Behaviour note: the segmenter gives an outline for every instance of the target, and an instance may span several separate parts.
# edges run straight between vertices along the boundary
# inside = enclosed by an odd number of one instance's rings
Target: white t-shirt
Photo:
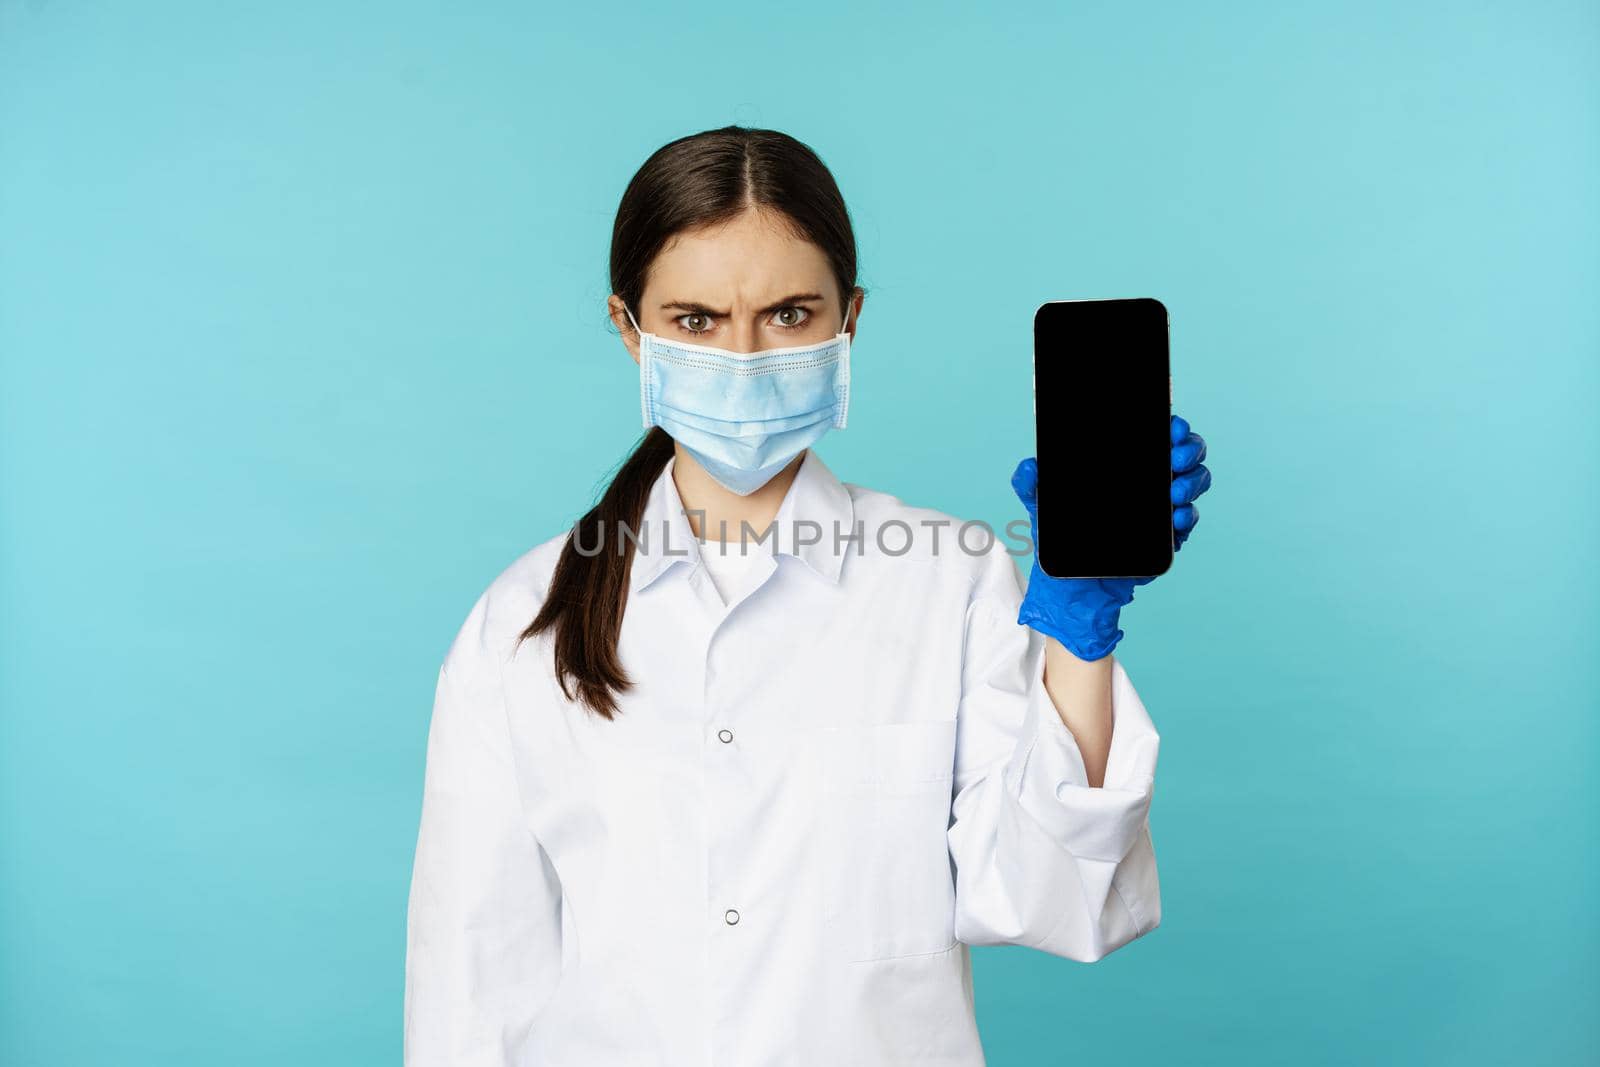
[[[707,573],[724,604],[728,604],[742,592],[754,569],[756,562],[763,556],[771,556],[770,543],[743,543],[735,541],[701,540],[699,544],[700,557],[706,567]]]

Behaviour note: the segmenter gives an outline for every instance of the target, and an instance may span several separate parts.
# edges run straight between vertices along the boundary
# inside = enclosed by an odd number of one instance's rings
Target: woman
[[[646,434],[597,504],[571,530],[530,550],[496,578],[474,605],[439,670],[408,916],[404,1058],[410,1067],[545,1065],[981,1064],[968,945],[1020,944],[1092,962],[1160,923],[1157,871],[1146,821],[1159,737],[1112,650],[1133,582],[1052,580],[1034,565],[1024,598],[1007,546],[941,514],[837,479],[808,446],[846,419],[850,346],[863,300],[846,208],[829,172],[808,148],[781,133],[728,126],[671,142],[649,158],[624,192],[611,243],[611,316],[639,369]],[[1209,484],[1200,439],[1174,419],[1174,523],[1180,543],[1197,518],[1191,500]],[[1012,481],[1032,514],[1033,462],[1024,460]]]

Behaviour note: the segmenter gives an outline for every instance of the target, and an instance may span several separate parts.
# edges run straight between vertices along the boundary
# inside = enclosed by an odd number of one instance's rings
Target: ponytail
[[[623,527],[638,532],[651,488],[674,454],[674,441],[661,427],[651,427],[614,477],[599,502],[576,523],[557,561],[544,605],[520,636],[522,641],[552,629],[555,673],[563,693],[609,721],[619,712],[616,695],[632,686],[618,656],[617,646],[628,595],[629,578],[636,545],[633,538],[621,536]]]

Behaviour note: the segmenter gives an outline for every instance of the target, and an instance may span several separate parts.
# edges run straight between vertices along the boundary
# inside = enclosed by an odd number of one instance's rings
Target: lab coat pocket
[[[953,927],[954,887],[948,840],[956,722],[952,720],[868,724],[833,729],[823,777],[830,846],[826,882],[826,925],[832,946],[848,961],[866,961],[942,952],[956,944]]]

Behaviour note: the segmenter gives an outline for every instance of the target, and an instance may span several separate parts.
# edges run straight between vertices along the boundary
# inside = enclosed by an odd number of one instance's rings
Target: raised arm
[[[956,871],[956,935],[967,944],[1017,944],[1089,963],[1154,929],[1160,922],[1159,882],[1148,822],[1160,738],[1120,662],[1109,660],[1111,735],[1103,784],[1091,786],[1078,745],[1044,687],[1043,636],[1015,621],[1019,596],[1014,565],[1003,554],[969,606],[952,814],[948,837]]]

